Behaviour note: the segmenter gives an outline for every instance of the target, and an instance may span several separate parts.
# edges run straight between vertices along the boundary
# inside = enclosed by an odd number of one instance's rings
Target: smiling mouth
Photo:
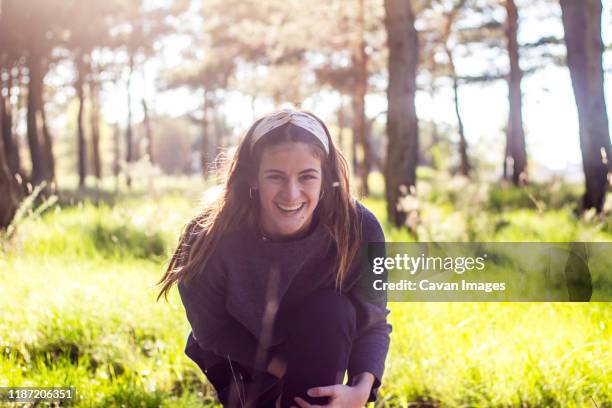
[[[300,211],[305,205],[305,203],[298,204],[293,206],[288,206],[282,205],[278,203],[275,203],[276,207],[281,211],[285,213],[294,213]]]

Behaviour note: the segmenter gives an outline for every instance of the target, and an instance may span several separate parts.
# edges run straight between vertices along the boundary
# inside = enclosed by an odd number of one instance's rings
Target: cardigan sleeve
[[[374,275],[372,271],[373,257],[385,257],[384,234],[376,217],[368,210],[359,204],[362,215],[362,247],[357,262],[357,276],[353,277],[356,281],[349,291],[349,296],[352,300],[357,312],[357,334],[353,344],[351,354],[349,359],[348,374],[351,381],[355,376],[364,372],[368,372],[374,375],[375,379],[368,401],[375,401],[381,383],[390,342],[391,325],[386,322],[388,313],[386,292],[373,290],[373,280],[380,279],[386,281],[386,271],[379,275]]]
[[[225,272],[220,257],[213,254],[204,269],[191,279],[178,284],[179,293],[195,340],[202,349],[210,351],[222,357],[231,359],[245,366],[259,369],[265,371],[271,357],[265,350],[259,350],[259,343],[253,334],[228,313],[225,306]]]

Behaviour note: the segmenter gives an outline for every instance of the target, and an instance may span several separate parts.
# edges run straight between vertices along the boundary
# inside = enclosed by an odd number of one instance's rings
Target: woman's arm
[[[373,374],[368,372],[364,372],[353,377],[353,382],[352,386],[356,388],[362,392],[365,397],[366,403],[369,398],[370,392],[374,384],[375,378]]]
[[[179,282],[177,286],[191,327],[193,337],[202,349],[211,351],[220,356],[228,358],[249,367],[265,368],[269,361],[270,357],[259,349],[259,343],[255,336],[236,320],[229,315],[225,307],[225,275],[220,255],[212,255],[206,265],[204,270],[186,282]],[[196,220],[192,220],[185,229],[173,258],[176,267],[184,266],[189,257],[189,252],[197,237],[199,227]],[[261,361],[255,362],[256,355]]]
[[[188,281],[178,283],[178,288],[181,299],[186,311],[187,318],[192,329],[192,335],[200,347],[205,350],[209,350],[220,356],[228,358],[249,367],[257,368],[264,371],[269,363],[271,356],[260,348],[257,338],[248,330],[228,313],[225,306],[226,301],[225,292],[226,283],[224,270],[221,260],[221,255],[212,255],[209,259],[204,270]],[[188,258],[189,249],[196,237],[195,231],[197,224],[193,220],[187,228],[185,234],[187,239],[181,240],[183,245],[178,252],[177,266],[184,264]],[[255,361],[256,356],[260,361]]]
[[[360,335],[354,340],[349,361],[348,374],[353,384],[361,383],[364,374],[371,374],[373,380],[369,390],[368,401],[374,401],[379,387],[381,383],[385,365],[386,356],[389,348],[391,327],[386,321],[386,312],[381,316],[382,312],[377,312],[381,320],[363,329]]]
[[[268,365],[270,358],[266,353],[262,353],[261,361],[255,361],[259,349],[259,344],[255,336],[226,312],[223,285],[219,275],[220,271],[210,264],[205,270],[201,271],[199,275],[187,283],[179,283],[178,288],[194,338],[200,347],[205,350],[209,350],[220,356],[225,357],[249,367],[263,368]]]
[[[349,378],[353,383],[357,382],[362,383],[358,379],[364,373],[369,373],[374,377],[368,401],[374,401],[381,382],[390,342],[391,325],[386,322],[388,313],[386,292],[373,290],[373,279],[386,280],[386,271],[382,274],[374,275],[372,267],[374,257],[385,257],[385,237],[379,222],[373,214],[359,203],[362,219],[362,238],[364,245],[352,273],[351,285],[348,294],[354,305],[357,313],[357,335],[353,342],[348,369]]]

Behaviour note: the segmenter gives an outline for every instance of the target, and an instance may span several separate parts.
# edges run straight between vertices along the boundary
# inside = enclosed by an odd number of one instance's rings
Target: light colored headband
[[[264,117],[254,129],[251,139],[251,151],[255,145],[264,135],[281,126],[288,123],[298,126],[306,130],[316,137],[323,145],[327,154],[329,154],[329,141],[326,133],[320,122],[313,117],[305,113],[288,109],[284,109]]]

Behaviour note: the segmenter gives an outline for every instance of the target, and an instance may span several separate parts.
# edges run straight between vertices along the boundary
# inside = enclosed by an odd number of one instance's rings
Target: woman
[[[189,224],[161,282],[163,296],[176,282],[192,331],[187,339],[186,354],[198,364],[214,387],[223,406],[283,407],[323,405],[337,407],[359,407],[374,400],[382,377],[391,328],[387,323],[386,298],[384,292],[372,293],[368,258],[385,246],[361,245],[373,242],[384,242],[383,232],[374,215],[350,197],[346,162],[333,143],[328,130],[322,121],[310,113],[291,110],[281,110],[255,121],[240,145],[230,166],[223,196]],[[348,385],[343,385],[344,375],[348,369]]]

